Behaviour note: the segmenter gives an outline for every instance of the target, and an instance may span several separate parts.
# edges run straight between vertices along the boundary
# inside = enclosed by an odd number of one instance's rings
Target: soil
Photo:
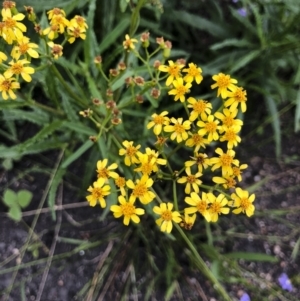
[[[75,203],[83,207],[58,210],[54,222],[50,212],[42,213],[37,221],[35,232],[38,237],[35,241],[38,245],[38,254],[34,254],[31,241],[31,251],[27,251],[21,261],[20,254],[28,236],[28,225],[32,224],[35,215],[30,212],[36,209],[42,198],[49,179],[49,174],[33,172],[21,174],[26,170],[37,165],[46,170],[52,168],[54,159],[59,155],[56,151],[42,155],[24,158],[15,164],[11,171],[0,170],[0,186],[2,191],[6,186],[14,190],[28,189],[34,193],[33,201],[24,212],[23,222],[16,223],[6,216],[7,208],[0,203],[0,301],[5,300],[4,293],[15,275],[15,284],[8,301],[36,300],[47,269],[47,254],[55,242],[54,256],[62,255],[60,260],[53,257],[40,300],[49,301],[93,300],[77,294],[92,279],[97,279],[102,264],[101,260],[116,246],[120,248],[118,257],[120,261],[114,265],[115,269],[105,279],[105,284],[98,293],[96,285],[92,291],[99,300],[119,300],[130,272],[130,265],[122,264],[122,257],[132,242],[132,230],[124,229],[120,222],[109,218],[102,221],[97,210],[86,206],[84,195],[79,191],[81,166],[76,166],[65,182],[61,191],[63,205]],[[273,135],[272,128],[266,127],[261,135],[245,130],[243,142],[238,151],[241,162],[248,163],[249,167],[244,173],[242,187],[256,186],[256,212],[254,217],[250,219],[242,216],[233,216],[221,218],[219,223],[212,227],[213,235],[220,235],[225,240],[215,242],[224,253],[235,252],[250,252],[268,254],[278,259],[277,263],[240,259],[239,263],[243,270],[243,282],[232,281],[232,285],[225,285],[235,301],[243,290],[260,290],[262,300],[300,300],[300,290],[296,287],[299,282],[300,258],[296,251],[297,243],[299,248],[300,218],[300,134],[292,133],[291,112],[282,117],[282,156],[276,160],[273,140],[268,139]],[[188,267],[186,255],[178,253],[180,249],[173,252],[183,261],[180,280],[188,284],[194,290],[183,289],[183,300],[219,300],[211,286],[206,280],[202,282],[203,276]],[[294,286],[292,293],[281,290],[277,279],[283,271],[289,276]],[[82,242],[93,242],[101,240],[101,243],[85,250],[80,248],[74,252],[72,250]],[[154,292],[151,300],[163,300],[164,286]],[[273,290],[280,293],[277,299],[266,295],[266,285],[270,285]],[[12,272],[1,272],[20,264],[20,270],[16,275]],[[165,254],[155,254],[159,265],[163,265]],[[114,246],[109,243],[111,235],[117,233]],[[137,274],[136,283],[143,283],[143,275]],[[137,300],[131,291],[127,299]],[[180,300],[177,290],[172,300]],[[138,294],[139,300],[145,300],[142,292]],[[145,246],[140,243],[141,255]],[[61,222],[59,229],[57,225]]]

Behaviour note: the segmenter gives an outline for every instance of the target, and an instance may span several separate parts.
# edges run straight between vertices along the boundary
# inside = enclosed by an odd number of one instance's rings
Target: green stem
[[[57,110],[53,108],[39,103],[34,100],[30,99],[31,100],[27,100],[27,102],[25,104],[29,106],[35,106],[40,108],[51,113],[54,113],[56,115],[65,116],[65,113],[61,111]]]
[[[173,180],[173,188],[172,186],[173,194],[174,206],[176,211],[179,211],[178,206],[177,192],[176,185],[176,180]]]
[[[210,270],[192,243],[184,232],[178,224],[175,224],[176,229],[177,229],[181,236],[187,244],[190,250],[193,254],[196,260],[197,260],[196,263],[200,271],[213,283],[214,287],[222,297],[222,300],[227,301],[232,301],[232,300],[218,280]]]

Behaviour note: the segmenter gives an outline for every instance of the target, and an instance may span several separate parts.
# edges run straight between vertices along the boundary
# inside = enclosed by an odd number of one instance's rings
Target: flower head
[[[278,281],[280,285],[282,288],[282,289],[286,290],[290,292],[293,290],[293,287],[289,278],[288,279],[288,275],[286,273],[282,273],[278,278]]]
[[[149,129],[153,127],[153,131],[156,136],[159,136],[162,130],[162,126],[165,125],[167,125],[169,123],[169,119],[166,115],[169,113],[167,111],[163,111],[163,112],[158,115],[159,114],[154,113],[151,117],[152,117],[152,121],[149,122],[147,126],[148,130]]]
[[[168,202],[167,204],[165,203],[161,203],[159,207],[158,206],[154,206],[153,210],[156,214],[160,215],[160,218],[156,220],[156,224],[161,227],[160,228],[163,233],[164,232],[170,233],[172,230],[173,226],[173,222],[178,223],[182,222],[181,221],[180,213],[176,211],[172,211],[173,207],[173,203]]]
[[[206,101],[202,99],[196,100],[195,98],[191,97],[190,96],[187,100],[187,102],[190,103],[186,106],[193,109],[191,113],[190,114],[189,120],[192,121],[196,120],[200,116],[202,120],[208,117],[206,116],[211,114],[212,105]]]
[[[61,55],[62,57],[63,52],[63,48],[62,46],[58,44],[53,44],[55,43],[51,41],[47,43],[50,48],[52,48],[51,52],[53,57],[55,58],[53,59],[58,59]]]
[[[135,47],[134,43],[136,43],[139,41],[136,39],[129,38],[131,37],[127,34],[125,36],[125,40],[123,41],[123,45],[124,49],[126,49],[128,51],[135,49]]]
[[[243,293],[240,299],[240,301],[251,301],[250,297],[247,293]]]
[[[232,86],[231,88],[230,86],[230,91],[227,92],[227,97],[229,98],[225,101],[224,106],[229,108],[230,111],[235,111],[240,104],[241,108],[241,109],[243,113],[246,112],[247,106],[246,107],[247,96],[247,92],[241,87]]]
[[[198,132],[199,135],[205,136],[206,134],[208,135],[207,138],[209,142],[213,141],[214,140],[218,140],[219,138],[218,129],[219,131],[220,126],[218,126],[219,122],[219,120],[215,120],[213,115],[209,115],[208,117],[206,116],[201,120],[197,122],[197,126],[201,129]]]
[[[16,96],[14,90],[18,89],[20,88],[20,84],[14,80],[17,80],[14,78],[7,78],[1,74],[0,75],[0,92],[2,92],[2,97],[5,101],[6,100],[10,97],[12,99],[16,99]]]
[[[255,199],[255,195],[253,194],[249,196],[249,192],[241,189],[242,188],[236,188],[235,193],[231,194],[231,199],[232,197],[233,202],[232,206],[237,208],[232,211],[235,214],[245,213],[249,217],[253,215],[255,210],[253,203]]]
[[[104,197],[110,194],[110,189],[111,189],[109,185],[104,185],[105,183],[105,179],[101,178],[100,178],[95,182],[93,184],[93,188],[91,185],[88,189],[89,192],[91,192],[91,195],[88,195],[86,198],[90,205],[94,207],[96,204],[98,200],[102,209],[106,207],[106,203]]]
[[[238,83],[237,82],[237,80],[230,77],[230,75],[226,75],[222,73],[217,74],[219,75],[215,75],[212,77],[215,82],[216,80],[216,83],[212,85],[211,86],[212,89],[217,88],[218,88],[217,96],[222,95],[220,96],[224,99],[227,98],[228,94],[228,89],[232,89],[236,86],[234,84]]]
[[[177,182],[182,184],[186,183],[185,192],[186,194],[190,194],[191,192],[191,188],[197,193],[199,193],[199,185],[203,184],[201,183],[203,182],[199,179],[202,175],[202,173],[198,172],[196,174],[192,174],[191,172],[191,168],[190,167],[186,167],[185,171],[186,171],[187,176],[184,176],[178,179]]]
[[[173,84],[174,88],[167,93],[170,95],[175,95],[174,101],[175,100],[176,102],[179,98],[180,102],[184,102],[185,100],[185,94],[189,92],[189,88],[191,88],[191,83],[186,83],[185,85],[182,78],[178,78],[178,79],[173,81]]]
[[[173,140],[177,139],[177,143],[179,143],[188,138],[188,134],[186,131],[190,129],[191,125],[191,122],[189,121],[184,121],[183,123],[183,118],[181,118],[175,119],[173,116],[170,121],[175,125],[167,125],[164,127],[164,131],[167,132],[173,132],[170,137],[172,141]]]
[[[99,160],[97,163],[97,173],[98,179],[101,178],[102,178],[106,181],[110,178],[117,179],[119,176],[116,172],[112,171],[118,167],[119,166],[115,163],[114,163],[107,167],[108,160],[106,159],[102,160]]]
[[[123,148],[119,150],[119,155],[121,156],[125,155],[125,165],[129,166],[132,164],[140,163],[139,162],[137,155],[138,150],[141,146],[140,145],[134,146],[133,145],[133,141],[128,141],[126,140],[122,142],[122,143],[125,148],[123,150]]]
[[[210,158],[208,158],[207,154],[203,153],[199,153],[195,152],[193,157],[189,157],[193,160],[186,161],[185,164],[186,167],[190,167],[194,165],[196,165],[198,168],[198,170],[201,174],[204,168],[205,170],[209,166],[211,165]]]
[[[190,138],[186,140],[186,146],[190,147],[194,147],[194,152],[198,152],[200,148],[201,147],[205,148],[206,147],[205,145],[209,143],[208,139],[205,138],[197,133],[193,133],[189,132],[187,133],[191,136]]]
[[[4,72],[4,76],[7,78],[9,78],[15,75],[21,75],[24,80],[28,82],[30,82],[32,79],[30,75],[34,73],[34,68],[26,66],[23,65],[27,64],[31,63],[30,62],[24,59],[20,60],[19,60],[16,62],[12,61],[8,64],[12,66],[10,67]]]
[[[166,82],[166,86],[170,86],[173,82],[175,80],[176,80],[181,77],[181,73],[180,71],[184,66],[183,64],[179,64],[175,63],[171,60],[168,61],[169,66],[165,65],[160,65],[158,69],[162,72],[166,72],[170,74],[169,75]]]
[[[112,205],[110,208],[111,212],[112,211],[115,218],[120,218],[118,217],[124,216],[123,222],[125,226],[129,225],[130,220],[134,222],[135,223],[139,223],[140,219],[138,215],[142,215],[145,213],[144,209],[138,208],[137,209],[134,205],[135,200],[131,196],[127,202],[125,198],[122,194],[118,198],[120,205]]]
[[[228,207],[224,207],[228,204],[228,201],[223,194],[219,194],[217,197],[213,194],[212,193],[208,193],[207,195],[210,202],[210,206],[209,211],[211,218],[211,222],[215,222],[218,220],[218,216],[221,214],[228,214],[230,210]]]
[[[39,47],[37,44],[33,43],[30,42],[29,38],[28,38],[24,36],[23,37],[17,40],[17,45],[13,47],[11,54],[12,57],[16,60],[18,60],[19,59],[21,55],[26,55],[26,54],[33,58],[38,58],[39,56],[38,52],[35,49]]]
[[[194,214],[191,216],[186,213],[185,213],[183,218],[182,216],[182,222],[181,220],[180,226],[186,229],[187,230],[191,230],[195,222],[196,218],[196,214]]]
[[[193,63],[189,63],[189,68],[182,69],[184,70],[182,71],[187,73],[187,74],[184,78],[185,81],[190,83],[191,82],[194,80],[195,80],[197,84],[200,84],[203,79],[202,73],[202,69]]]
[[[200,196],[196,192],[192,192],[189,197],[185,197],[185,202],[190,205],[192,206],[190,207],[185,208],[184,212],[188,214],[192,214],[198,212],[209,222],[211,221],[211,217],[209,211],[208,212],[209,200],[207,194],[208,193],[202,192],[201,199]]]

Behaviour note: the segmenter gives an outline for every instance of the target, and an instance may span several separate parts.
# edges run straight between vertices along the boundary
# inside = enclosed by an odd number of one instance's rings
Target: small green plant
[[[21,190],[17,193],[10,189],[6,189],[3,196],[3,203],[9,207],[8,216],[12,219],[16,221],[20,221],[22,217],[22,213],[21,210],[27,207],[30,203],[32,199],[32,194],[30,191],[26,190]]]

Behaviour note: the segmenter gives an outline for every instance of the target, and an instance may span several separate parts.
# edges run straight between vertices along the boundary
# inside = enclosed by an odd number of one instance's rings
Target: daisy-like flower
[[[225,108],[223,109],[223,113],[219,112],[215,112],[214,115],[217,118],[222,122],[222,125],[220,130],[221,132],[226,130],[234,126],[237,127],[237,126],[241,127],[243,125],[243,121],[235,118],[237,115],[238,111],[237,109],[235,110],[230,111],[229,109]]]
[[[70,44],[74,43],[75,40],[79,38],[82,38],[80,39],[85,40],[86,38],[86,32],[85,28],[69,26],[67,29],[68,37],[69,35],[68,41]]]
[[[126,181],[124,177],[122,177],[118,176],[118,177],[113,180],[115,180],[115,184],[120,190],[122,195],[126,195],[125,187],[126,185]]]
[[[118,165],[115,163],[114,163],[107,167],[108,159],[103,159],[105,160],[99,160],[97,163],[97,175],[98,179],[102,178],[107,182],[108,179],[111,178],[116,179],[120,176],[115,172],[113,170],[117,169]]]
[[[138,215],[142,215],[145,213],[144,209],[138,208],[137,209],[134,205],[135,200],[131,196],[127,202],[125,198],[122,194],[118,198],[120,205],[112,205],[110,208],[111,212],[112,211],[115,218],[119,218],[123,216],[124,216],[123,222],[127,227],[129,224],[130,220],[135,223],[139,223],[140,219]]]
[[[51,41],[47,43],[50,48],[52,48],[51,53],[55,60],[56,59],[57,59],[62,56],[63,52],[63,48],[62,46],[58,44],[53,44],[55,43]]]
[[[237,144],[241,142],[241,139],[237,134],[240,130],[241,129],[240,126],[234,126],[226,130],[223,134],[220,139],[221,142],[226,141],[227,141],[227,147],[228,149],[232,149],[232,148],[237,146]]]
[[[174,88],[167,93],[170,95],[175,95],[174,101],[175,100],[176,102],[179,98],[180,102],[184,102],[185,100],[185,94],[188,93],[192,85],[191,83],[186,83],[185,85],[182,78],[178,78],[178,79],[173,81],[173,84]]]
[[[228,93],[229,93],[228,89],[230,89],[230,90],[234,88],[236,83],[237,83],[237,80],[230,77],[230,75],[226,75],[222,73],[217,74],[219,75],[213,75],[212,79],[217,82],[211,86],[212,89],[217,88],[218,88],[217,96],[221,95],[221,99],[222,97],[224,99],[228,97]]]
[[[231,175],[232,175],[233,172],[232,165],[238,166],[239,165],[239,161],[236,159],[234,159],[235,153],[232,149],[227,150],[227,151],[225,154],[221,148],[217,148],[215,151],[218,155],[219,153],[219,157],[214,157],[210,159],[211,164],[214,164],[211,169],[213,171],[219,168],[222,168],[222,176]]]
[[[228,207],[224,207],[228,204],[228,201],[223,194],[219,194],[217,197],[213,194],[212,193],[208,193],[207,195],[210,202],[210,206],[209,211],[211,218],[211,222],[217,222],[219,214],[228,214],[230,210]]]
[[[48,19],[51,20],[52,20],[52,18],[59,15],[66,16],[66,15],[65,11],[59,8],[53,8],[53,9],[48,11],[47,13],[48,15]]]
[[[202,99],[196,100],[195,98],[191,97],[190,96],[187,100],[187,102],[190,103],[186,106],[193,109],[190,114],[189,120],[192,121],[196,120],[198,117],[199,116],[203,119],[207,118],[207,116],[211,114],[212,105],[206,101]]]
[[[26,66],[23,65],[27,64],[31,63],[30,62],[24,59],[20,60],[19,60],[16,62],[12,61],[8,64],[12,66],[10,67],[4,72],[4,76],[7,78],[10,78],[15,75],[21,75],[23,79],[27,82],[30,82],[32,79],[30,75],[34,73],[34,68]]]
[[[206,146],[204,146],[210,142],[205,138],[197,133],[194,133],[188,132],[189,136],[190,135],[192,136],[190,138],[186,140],[186,146],[194,148],[194,152],[198,152],[199,151],[200,147],[206,148]]]
[[[138,157],[140,166],[139,167],[134,169],[134,171],[138,172],[138,171],[142,172],[142,174],[150,175],[153,171],[154,170],[155,158],[153,157],[150,159],[148,155],[139,152],[137,155]]]
[[[189,63],[189,68],[182,69],[184,70],[182,71],[187,73],[187,74],[184,78],[185,81],[191,83],[194,79],[198,85],[199,84],[200,84],[203,79],[202,73],[202,69],[193,63]]]
[[[43,35],[48,35],[48,38],[51,40],[57,39],[60,28],[58,24],[53,24],[43,30]],[[49,46],[49,43],[48,44]]]
[[[86,22],[85,18],[79,15],[77,15],[71,19],[70,22],[70,26],[77,27],[79,27],[86,30],[88,27],[87,23]]]
[[[167,160],[165,159],[159,158],[160,153],[148,147],[145,149],[147,156],[148,154],[148,160],[153,162],[153,172],[157,172],[159,169],[159,165],[165,165],[167,164]],[[154,162],[153,160],[154,158]]]
[[[230,91],[228,91],[227,96],[229,98],[225,101],[224,105],[225,107],[229,107],[229,110],[232,111],[236,110],[239,105],[241,106],[241,109],[243,113],[246,112],[247,107],[246,103],[247,99],[247,93],[242,87],[238,87],[235,86],[231,87],[230,86]]]
[[[151,116],[152,118],[152,120],[148,123],[147,128],[149,129],[153,127],[153,131],[156,136],[159,136],[160,132],[161,133],[163,125],[167,125],[169,123],[169,119],[166,115],[169,113],[167,111],[163,111],[163,112],[159,114],[159,115],[155,113]]]
[[[16,96],[14,90],[21,88],[19,82],[14,81],[17,79],[13,78],[7,78],[0,74],[0,91],[2,94],[2,98],[5,100],[9,99],[7,98],[16,99]]]
[[[197,164],[198,170],[201,174],[204,168],[205,170],[209,166],[211,165],[210,158],[208,158],[207,154],[203,153],[195,153],[193,157],[189,157],[193,160],[186,161],[185,164],[186,167],[190,167]]]
[[[186,131],[190,129],[191,125],[191,122],[189,121],[184,121],[183,123],[183,118],[179,118],[177,119],[173,117],[169,120],[175,125],[168,125],[164,126],[164,131],[167,132],[172,132],[171,137],[170,135],[171,140],[175,140],[176,138],[177,143],[179,143],[187,139],[188,138],[188,134]]]
[[[129,38],[131,37],[127,34],[125,36],[125,40],[123,41],[123,45],[124,49],[126,49],[128,51],[135,49],[135,47],[134,43],[136,43],[139,41],[136,39]]]
[[[151,202],[155,197],[155,194],[151,191],[147,190],[153,185],[153,180],[146,175],[143,175],[141,179],[136,180],[136,184],[135,185],[131,179],[129,179],[126,183],[127,187],[128,187],[133,190],[131,195],[134,199],[134,200],[138,197],[142,204],[147,204]]]
[[[218,130],[220,129],[219,122],[219,120],[215,120],[214,117],[214,115],[209,115],[208,117],[202,118],[204,119],[199,121],[198,120],[197,125],[200,129],[198,132],[199,135],[204,136],[207,134],[207,140],[210,142],[214,140],[218,140],[219,138]]]
[[[246,169],[248,166],[247,164],[243,164],[239,166],[235,166],[232,168],[233,172],[232,174],[235,178],[236,176],[239,182],[242,180],[242,170]]]
[[[236,182],[233,176],[225,175],[227,176],[221,177],[217,177],[217,176],[212,178],[212,180],[214,183],[224,185],[222,186],[226,189],[235,188],[236,184]]]
[[[173,222],[178,223],[182,222],[181,221],[180,213],[176,211],[172,211],[173,207],[173,203],[168,202],[166,205],[166,203],[162,203],[161,202],[160,207],[154,205],[153,212],[160,215],[160,218],[156,220],[156,224],[160,227],[161,231],[164,232],[170,233],[172,230],[173,226]]]
[[[241,189],[242,188],[236,188],[235,193],[231,194],[231,199],[232,197],[233,202],[232,206],[237,208],[232,211],[235,214],[245,213],[249,217],[253,215],[255,210],[253,203],[255,199],[255,195],[253,194],[249,196],[249,192]]]
[[[6,54],[0,51],[0,64],[4,61],[8,60],[7,59],[7,58]]]
[[[142,146],[138,145],[133,147],[133,143],[135,142],[126,140],[122,142],[122,143],[125,148],[126,149],[120,149],[119,151],[119,155],[121,156],[125,155],[125,165],[129,166],[133,164],[139,163],[137,156],[138,149]]]
[[[170,86],[173,82],[175,80],[176,80],[181,77],[181,73],[180,70],[185,66],[182,64],[175,63],[171,60],[168,61],[169,66],[165,65],[160,65],[158,69],[162,72],[166,72],[170,74],[169,75],[166,81],[166,86]]]
[[[17,21],[22,21],[25,17],[25,15],[21,13],[17,13],[17,14],[12,16],[11,10],[9,9],[3,9],[2,11],[2,15],[3,19],[2,20],[3,24],[2,31],[2,36],[4,39],[8,44],[12,44],[15,40],[21,39],[23,36],[23,32],[26,32],[27,28],[26,27],[23,23]]]
[[[52,19],[51,20],[51,25],[56,25],[58,26],[58,30],[56,31],[61,34],[65,32],[65,28],[70,26],[70,22],[69,20],[65,18],[65,16],[61,15],[54,15]]]
[[[196,174],[192,174],[191,172],[191,168],[190,167],[186,167],[185,171],[187,175],[182,177],[177,180],[178,183],[182,184],[186,183],[185,192],[186,194],[190,194],[192,189],[197,193],[199,193],[199,185],[203,184],[201,183],[203,182],[199,179],[202,175],[202,173],[198,172]]]
[[[191,230],[195,222],[196,218],[196,214],[194,214],[191,216],[186,213],[185,213],[183,218],[182,216],[182,221],[180,222],[180,226],[185,229],[187,230]]]
[[[191,205],[191,207],[185,208],[184,212],[187,214],[192,214],[198,212],[209,222],[211,221],[211,217],[209,211],[208,212],[209,200],[207,194],[208,193],[202,192],[202,193],[201,199],[200,197],[196,192],[192,192],[189,197],[185,197],[185,202],[190,205]]]
[[[94,207],[99,201],[101,208],[105,208],[106,206],[106,202],[104,198],[105,197],[110,194],[110,189],[111,189],[109,185],[104,185],[105,183],[105,179],[101,178],[100,178],[95,182],[93,183],[93,187],[91,186],[86,190],[92,193],[90,194],[92,195],[88,195],[86,198],[90,205]]]
[[[16,60],[18,60],[22,54],[24,57],[26,54],[33,58],[38,58],[39,56],[38,52],[35,49],[39,47],[37,44],[33,43],[31,43],[28,37],[23,36],[22,38],[17,40],[17,45],[13,47],[12,51],[11,52],[11,56]]]

